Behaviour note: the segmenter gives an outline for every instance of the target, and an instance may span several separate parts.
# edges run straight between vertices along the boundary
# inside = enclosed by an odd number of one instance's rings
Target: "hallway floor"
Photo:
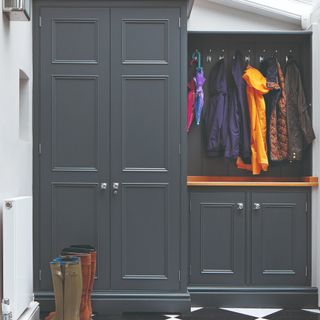
[[[257,308],[253,309],[241,308],[228,308],[224,309],[210,308],[192,308],[192,313],[184,315],[156,314],[141,314],[135,313],[129,314],[124,314],[117,316],[97,316],[92,319],[97,320],[172,320],[244,320],[320,320],[320,309],[314,309],[301,310],[297,309],[292,310],[282,309],[267,309],[265,308],[261,309]]]
[[[163,314],[145,313],[127,313],[116,316],[95,316],[93,320],[320,320],[320,309],[306,309],[302,310],[296,309],[267,309],[265,308],[261,309],[257,308],[253,309],[241,308],[223,308],[219,309],[215,308],[192,308],[191,313],[186,315]]]
[[[174,314],[136,313],[127,313],[120,315],[93,316],[93,320],[320,320],[320,309],[292,309],[252,308],[192,308],[191,313],[182,315]],[[41,319],[44,319],[45,315],[42,314]]]

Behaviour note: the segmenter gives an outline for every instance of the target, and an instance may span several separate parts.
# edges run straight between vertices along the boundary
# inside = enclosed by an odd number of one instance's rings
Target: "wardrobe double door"
[[[52,290],[49,262],[60,253],[61,249],[71,244],[84,243],[96,246],[98,254],[95,290],[177,290],[179,285],[180,157],[179,153],[180,133],[180,38],[179,20],[180,8],[91,8],[89,2],[81,1],[74,7],[45,7],[41,9],[40,54],[40,124],[39,149],[40,165],[39,224],[40,244],[34,250],[39,253],[40,268],[39,291]]]

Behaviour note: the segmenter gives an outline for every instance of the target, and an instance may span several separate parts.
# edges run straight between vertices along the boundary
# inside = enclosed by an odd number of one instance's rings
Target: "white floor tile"
[[[261,318],[265,317],[281,310],[281,309],[260,308],[222,308],[220,309],[234,312],[250,316]]]
[[[320,310],[318,309],[301,309],[304,311],[313,312],[311,313],[316,313],[320,314]]]

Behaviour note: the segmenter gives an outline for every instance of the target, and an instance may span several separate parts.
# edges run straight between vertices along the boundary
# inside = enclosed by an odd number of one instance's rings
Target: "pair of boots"
[[[94,279],[96,271],[96,250],[92,247],[88,245],[74,245],[70,247],[63,249],[61,253],[62,257],[71,258],[78,258],[81,265],[80,280],[82,284],[82,288],[81,293],[79,300],[80,302],[75,304],[75,307],[78,306],[79,313],[77,317],[73,318],[67,317],[55,318],[56,312],[51,313],[45,320],[87,320],[91,319],[92,313],[91,295],[92,293],[94,283]],[[56,298],[56,310],[58,309],[57,302],[57,293],[54,285],[54,289]],[[64,302],[65,308],[70,309],[71,307]],[[78,293],[74,295],[78,298]]]
[[[82,276],[80,260],[77,256],[72,257],[63,257],[54,259],[50,264],[55,295],[56,311],[49,314],[46,318],[46,320],[62,320],[66,319],[71,320],[79,320],[79,316],[82,288]]]

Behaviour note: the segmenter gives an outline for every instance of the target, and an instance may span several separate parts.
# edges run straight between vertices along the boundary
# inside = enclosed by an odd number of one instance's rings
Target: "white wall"
[[[320,80],[320,4],[315,7],[315,9],[310,20],[312,24],[313,36],[313,122],[316,135],[318,139],[313,143],[313,175],[320,177],[320,165],[319,161],[320,157],[320,125],[316,125],[320,123],[320,98],[318,91]],[[312,194],[312,270],[312,285],[318,287],[320,290],[320,223],[319,210],[320,200],[319,202],[320,193],[318,189],[314,188]],[[320,306],[320,295],[318,305]]]
[[[274,19],[272,19],[259,15],[235,9],[229,8],[225,6],[212,3],[206,0],[195,0],[193,8],[188,23],[188,30],[191,31],[263,31],[286,30],[298,30],[302,28],[298,25]]]
[[[0,208],[1,208],[3,200],[9,197],[26,196],[32,196],[32,143],[31,134],[29,134],[29,140],[21,139],[19,135],[19,76],[21,69],[29,79],[28,83],[29,89],[28,102],[28,112],[23,113],[24,118],[27,113],[29,125],[25,126],[31,130],[32,112],[32,26],[31,22],[9,22],[6,17],[2,14],[2,0],[0,0],[0,93],[0,201]],[[0,249],[2,246],[2,240],[0,240]],[[2,286],[0,282],[0,297]]]

